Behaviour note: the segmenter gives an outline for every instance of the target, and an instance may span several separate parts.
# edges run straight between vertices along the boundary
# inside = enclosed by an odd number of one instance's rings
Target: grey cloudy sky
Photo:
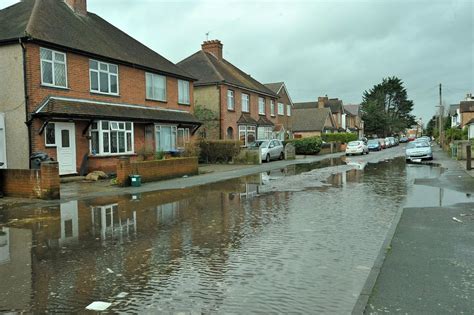
[[[203,1],[113,0],[88,0],[88,10],[97,14],[175,63],[199,50],[206,32],[210,32],[209,39],[220,39],[224,46],[224,58],[263,83],[285,81],[294,102],[315,100],[319,96],[339,97],[346,104],[361,102],[363,91],[382,81],[383,77],[396,76],[403,80],[409,96],[415,103],[414,114],[426,123],[433,114],[439,101],[438,84],[443,83],[443,102],[447,104],[458,103],[469,92],[474,92],[474,5],[472,0],[450,1],[446,0],[414,1],[403,0],[327,1]],[[0,9],[12,4],[16,0],[0,0]]]

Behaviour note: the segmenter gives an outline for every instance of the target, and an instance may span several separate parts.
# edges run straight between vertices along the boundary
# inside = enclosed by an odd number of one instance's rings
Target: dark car
[[[378,139],[369,139],[367,145],[369,150],[372,151],[380,151],[382,148],[380,142],[379,143]]]
[[[408,138],[406,137],[401,137],[399,141],[400,143],[404,143],[408,142]]]

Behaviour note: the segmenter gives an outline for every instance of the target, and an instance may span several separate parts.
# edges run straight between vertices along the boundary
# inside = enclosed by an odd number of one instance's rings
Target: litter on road
[[[452,221],[453,220],[459,223],[463,223],[464,222],[460,220],[455,217],[452,217]]]
[[[98,311],[104,311],[112,305],[111,303],[99,301],[96,301],[90,304],[86,307],[87,310]]]

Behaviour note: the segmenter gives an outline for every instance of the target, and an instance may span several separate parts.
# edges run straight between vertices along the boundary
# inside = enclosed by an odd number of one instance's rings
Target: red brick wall
[[[118,65],[119,71],[119,96],[112,96],[90,93],[89,70],[89,57],[67,52],[67,71],[68,89],[62,89],[46,87],[41,85],[40,58],[39,52],[40,46],[29,42],[26,46],[27,69],[26,73],[28,82],[29,112],[36,110],[43,100],[49,96],[56,96],[77,98],[118,103],[135,104],[145,106],[185,110],[192,112],[194,107],[193,92],[193,85],[190,81],[190,105],[184,105],[178,104],[178,79],[171,77],[167,77],[167,102],[162,102],[146,100],[145,71],[123,65]],[[32,145],[32,152],[40,151],[45,152],[56,160],[57,156],[55,147],[45,147],[44,133],[39,135],[40,128],[43,124],[43,120],[35,119],[31,125]],[[79,171],[84,155],[89,152],[89,140],[85,137],[89,134],[81,135],[89,122],[75,120],[76,132],[76,152],[77,170]],[[102,169],[101,163],[107,171],[115,171],[117,157],[103,158],[92,157],[89,164],[91,170]],[[144,146],[144,124],[134,123],[134,130],[135,152]]]
[[[241,117],[242,111],[242,93],[248,94],[250,97],[250,116],[257,121],[259,120],[260,116],[258,112],[258,101],[259,97],[265,97],[265,117],[275,124],[277,123],[277,118],[270,115],[270,102],[273,98],[275,105],[275,113],[277,108],[277,100],[274,98],[243,90],[225,85],[220,85],[220,91],[221,125],[221,138],[226,140],[227,130],[231,126],[233,129],[234,140],[238,139],[238,129],[237,120]],[[227,110],[227,93],[228,89],[234,91],[234,110]]]
[[[47,163],[43,163],[40,170],[5,169],[0,169],[1,188],[5,196],[29,198],[52,199],[59,199],[60,195],[60,181],[58,164],[54,162]]]
[[[123,186],[129,185],[128,175],[141,175],[141,182],[148,182],[162,180],[164,179],[180,177],[184,175],[194,175],[198,173],[198,163],[197,158],[174,158],[176,159],[158,160],[150,161],[130,162],[124,159],[121,159],[119,164],[117,164],[117,182]]]

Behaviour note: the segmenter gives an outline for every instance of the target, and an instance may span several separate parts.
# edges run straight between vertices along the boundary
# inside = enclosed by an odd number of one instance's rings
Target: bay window
[[[248,146],[250,143],[255,142],[256,136],[256,126],[246,125],[239,125],[239,139],[243,144],[243,146]]]
[[[190,142],[190,133],[189,128],[179,128],[175,125],[155,125],[155,134],[156,152],[169,152],[176,151],[179,149],[184,149],[185,145]]]
[[[95,121],[91,124],[90,131],[90,151],[92,155],[108,155],[131,154],[135,153],[134,152],[133,122],[124,122],[100,120],[102,121]]]
[[[269,126],[266,126],[262,127],[258,127],[257,132],[258,132],[257,135],[258,140],[269,140],[273,138],[273,127]]]
[[[90,91],[96,93],[118,95],[119,88],[118,77],[118,66],[114,64],[111,64],[90,59],[89,63],[90,71]]]

